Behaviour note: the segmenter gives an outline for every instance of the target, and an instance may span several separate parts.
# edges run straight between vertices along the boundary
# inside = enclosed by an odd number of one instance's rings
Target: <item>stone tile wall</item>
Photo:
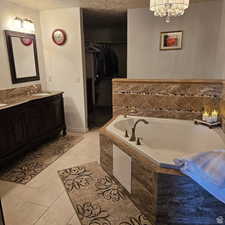
[[[222,128],[225,134],[225,82],[224,80],[223,85],[222,92],[220,100],[220,116],[222,124]]]
[[[0,103],[2,103],[9,99],[12,99],[17,98],[23,96],[24,96],[41,92],[41,84],[34,84],[36,85],[32,85],[23,87],[15,88],[0,90]]]
[[[100,133],[100,162],[101,166],[109,175],[113,176],[113,145],[116,145],[127,154],[132,158],[132,167],[131,165],[132,171],[131,170],[132,181],[131,186],[132,194],[127,193],[130,199],[134,202],[137,207],[149,220],[153,224],[155,224],[156,216],[156,174],[153,172],[155,167],[151,161],[137,151],[133,150],[128,147],[123,146],[113,141],[116,139],[114,139],[102,133]]]
[[[200,81],[190,80],[186,81],[168,80],[143,80],[115,79],[113,82],[113,111],[114,115],[123,114],[142,116],[147,116],[167,118],[186,119],[193,119],[200,118],[204,109],[209,110],[215,109],[220,110],[220,101],[223,91],[223,85],[222,81],[206,80]]]

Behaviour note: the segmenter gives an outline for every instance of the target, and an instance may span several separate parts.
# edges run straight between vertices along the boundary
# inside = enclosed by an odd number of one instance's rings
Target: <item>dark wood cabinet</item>
[[[11,159],[15,157],[23,152],[32,150],[34,146],[42,144],[45,140],[58,134],[62,131],[65,135],[66,129],[64,113],[63,98],[62,94],[56,95],[34,100],[12,107],[0,110],[0,165],[2,165]]]
[[[5,225],[4,219],[2,205],[0,200],[0,225]]]

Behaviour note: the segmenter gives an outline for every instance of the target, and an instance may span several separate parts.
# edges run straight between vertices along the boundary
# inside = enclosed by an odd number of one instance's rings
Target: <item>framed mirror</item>
[[[39,72],[38,59],[35,35],[11,31],[6,30],[5,33],[8,52],[10,68],[11,73],[12,83],[19,83],[31,81],[40,80]]]

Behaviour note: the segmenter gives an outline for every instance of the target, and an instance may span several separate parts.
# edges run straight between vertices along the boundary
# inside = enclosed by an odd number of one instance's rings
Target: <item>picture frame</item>
[[[183,31],[170,31],[168,32],[161,32],[160,37],[160,49],[161,51],[174,50],[181,50],[183,46]]]
[[[65,44],[67,40],[67,36],[66,32],[62,29],[55,29],[52,33],[52,39],[55,44],[61,46]]]

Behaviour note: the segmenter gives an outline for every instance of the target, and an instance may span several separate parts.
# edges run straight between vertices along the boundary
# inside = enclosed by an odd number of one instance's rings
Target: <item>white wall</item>
[[[80,8],[66,8],[64,9],[59,9],[43,11],[41,13],[42,40],[43,42],[45,62],[46,66],[47,86],[48,90],[60,90],[65,92],[64,96],[66,120],[68,129],[74,131],[86,131],[87,126],[86,121],[86,104],[85,87],[84,78],[85,70],[83,64],[84,57],[82,47],[82,36],[81,15]],[[66,31],[68,39],[65,45],[61,46],[54,44],[51,37],[53,30],[58,28],[62,28]]]
[[[191,4],[184,16],[174,19],[170,24],[166,24],[163,18],[153,16],[153,13],[146,9],[128,9],[128,78],[163,78],[186,79],[190,78],[195,79],[216,79],[222,77],[222,72],[221,61],[218,65],[217,58],[218,42],[220,35],[223,44],[224,43],[225,31],[221,34],[220,28],[221,24],[222,7],[223,1],[219,0],[215,1],[203,1],[205,2]],[[175,31],[178,30],[184,30],[183,50],[173,51],[159,51],[160,41],[160,32],[169,31]],[[225,50],[222,48],[222,55],[225,55]]]
[[[10,3],[4,0],[0,0],[1,1],[0,6],[0,60],[1,64],[0,69],[0,89],[5,89],[14,87],[25,86],[35,83],[40,83],[40,81],[33,82],[29,82],[13,85],[11,79],[9,63],[7,50],[4,31],[5,29],[9,29],[11,28],[10,23],[16,16],[24,18],[28,18],[34,21],[36,29],[37,46],[39,62],[39,66],[41,81],[42,86],[45,88],[45,73],[43,55],[42,48],[42,44],[40,39],[41,37],[40,29],[39,12],[37,11],[26,8],[24,8],[12,3]]]

